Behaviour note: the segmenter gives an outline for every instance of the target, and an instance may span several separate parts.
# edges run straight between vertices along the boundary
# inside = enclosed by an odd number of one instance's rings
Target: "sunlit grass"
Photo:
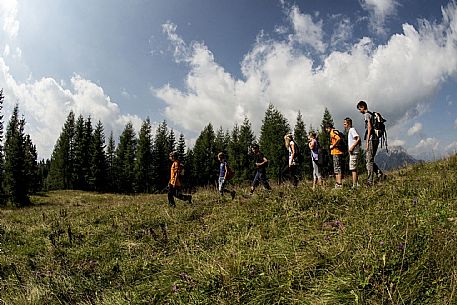
[[[202,189],[195,193],[192,206],[179,200],[175,209],[167,207],[165,194],[132,196],[66,191],[52,192],[32,198],[34,205],[23,209],[3,208],[0,213],[0,300],[7,304],[456,304],[457,264],[455,256],[457,252],[457,157],[447,160],[408,167],[390,174],[388,180],[373,188],[333,190],[329,187],[312,191],[309,183],[302,183],[296,190],[289,185],[275,186],[272,192],[264,192],[260,187],[252,197],[247,196],[247,189],[238,188],[235,200],[221,199],[213,188]]]

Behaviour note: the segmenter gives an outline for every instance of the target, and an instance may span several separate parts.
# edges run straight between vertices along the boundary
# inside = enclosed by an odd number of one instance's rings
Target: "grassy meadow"
[[[176,208],[168,208],[166,194],[133,196],[67,191],[52,192],[32,197],[33,206],[25,208],[0,208],[0,304],[295,304],[457,304],[457,156],[450,159],[407,167],[389,174],[388,180],[372,188],[334,190],[329,186],[312,192],[309,182],[302,182],[296,190],[288,184],[273,187],[272,192],[266,192],[260,187],[254,196],[247,197],[248,188],[237,188],[236,200],[221,200],[214,189],[202,189],[195,193],[192,206],[178,200]]]

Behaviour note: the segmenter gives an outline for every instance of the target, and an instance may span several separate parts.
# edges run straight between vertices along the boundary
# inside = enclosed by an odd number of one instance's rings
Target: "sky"
[[[49,158],[69,112],[91,118],[94,124],[100,120],[104,125],[106,138],[112,132],[117,141],[127,122],[132,122],[137,132],[145,119],[150,118],[154,128],[164,120],[176,134],[183,133],[190,148],[204,127],[211,123],[215,127],[230,130],[247,117],[258,137],[267,106],[271,103],[286,117],[293,129],[299,111],[308,129],[320,126],[325,108],[332,114],[336,127],[342,129],[342,120],[350,116],[361,135],[364,129],[363,118],[356,108],[358,100],[366,100],[369,110],[381,112],[386,119],[389,146],[401,145],[413,156],[423,159],[438,158],[457,152],[457,3],[452,0],[204,0],[81,0],[75,1],[53,0],[0,0],[0,84],[5,96],[3,113],[7,122],[16,103],[26,122],[26,130],[37,147],[39,158]]]

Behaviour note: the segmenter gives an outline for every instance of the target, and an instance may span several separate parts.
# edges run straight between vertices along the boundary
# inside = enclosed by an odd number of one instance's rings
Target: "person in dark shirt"
[[[267,190],[271,190],[271,188],[268,182],[267,174],[266,173],[266,169],[269,161],[268,160],[263,154],[260,150],[258,145],[254,143],[251,147],[251,150],[253,154],[255,159],[256,173],[253,182],[252,182],[250,194],[252,195],[254,192],[256,187],[261,183]]]

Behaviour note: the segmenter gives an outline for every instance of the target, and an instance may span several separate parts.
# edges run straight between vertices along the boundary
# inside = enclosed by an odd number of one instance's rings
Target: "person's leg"
[[[357,163],[358,155],[356,154],[351,154],[349,157],[349,170],[351,171],[352,177],[353,187],[357,187],[358,183],[357,167]]]
[[[260,172],[258,171],[256,171],[256,174],[252,183],[251,187],[250,194],[253,194],[255,190],[255,188],[259,185],[260,181]]]
[[[218,190],[221,196],[223,196],[224,192],[224,183],[225,185],[224,177],[219,177],[218,182]]]
[[[271,188],[269,184],[268,179],[265,172],[261,172],[263,173],[260,173],[260,180],[265,189],[270,190],[271,190]]]
[[[192,195],[188,194],[183,194],[180,189],[175,189],[175,197],[181,200],[186,201],[189,203],[192,203]]]
[[[374,165],[373,143],[373,142],[374,141],[368,141],[368,147],[366,151],[366,159],[367,179],[367,184],[370,185],[373,183]]]
[[[333,155],[333,161],[336,184],[336,187],[341,187],[342,185],[342,177],[341,160],[341,156],[339,155]]]
[[[174,193],[175,191],[174,187],[170,184],[168,188],[168,195],[167,193],[168,198],[168,202],[169,206],[174,207],[176,206],[174,199]]]
[[[296,165],[291,165],[293,166],[289,167],[290,171],[293,181],[293,186],[296,187],[298,186],[299,180],[297,172],[298,169]]]

